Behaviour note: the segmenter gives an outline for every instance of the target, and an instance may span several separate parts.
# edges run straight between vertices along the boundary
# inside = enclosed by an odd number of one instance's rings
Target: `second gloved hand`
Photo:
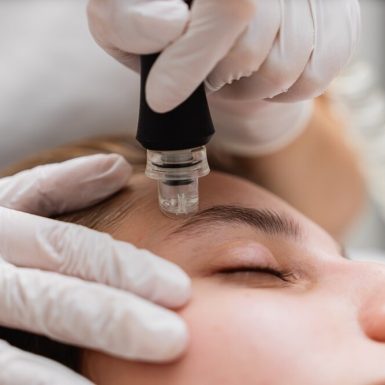
[[[116,155],[97,155],[72,160],[59,164],[41,166],[0,180],[0,325],[44,335],[61,342],[103,351],[122,358],[161,362],[176,358],[186,347],[188,338],[185,324],[177,314],[163,307],[179,307],[188,300],[190,293],[190,281],[186,274],[178,267],[148,251],[138,249],[132,245],[115,240],[111,236],[81,226],[41,217],[36,215],[53,215],[80,209],[96,203],[119,190],[127,184],[131,170],[123,158]],[[0,383],[6,385],[50,385],[55,384],[90,385],[89,381],[50,360],[24,352],[0,340]]]
[[[224,98],[218,93],[209,94],[210,109],[217,131],[211,143],[228,154],[249,157],[268,155],[277,152],[296,140],[308,126],[313,113],[314,100],[290,103],[274,103],[262,100],[235,100]]]
[[[172,109],[185,100],[204,79],[209,90],[222,93],[224,97],[239,100],[258,100],[273,98],[278,101],[292,102],[311,98],[322,93],[331,81],[348,62],[358,41],[360,28],[360,10],[358,0],[195,0],[190,12],[183,0],[89,0],[89,20],[91,32],[99,44],[108,52],[127,66],[138,70],[138,55],[163,51],[149,74],[146,92],[149,105],[156,111],[165,112]]]

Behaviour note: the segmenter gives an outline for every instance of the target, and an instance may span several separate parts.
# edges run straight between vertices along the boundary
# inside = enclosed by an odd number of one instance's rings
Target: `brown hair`
[[[134,168],[134,172],[142,172],[145,166],[146,158],[145,150],[131,137],[127,136],[115,136],[113,137],[102,137],[85,140],[43,151],[31,157],[25,159],[8,167],[0,172],[0,177],[13,175],[21,171],[29,169],[39,165],[61,162],[78,157],[102,153],[108,154],[115,153],[122,155]]]

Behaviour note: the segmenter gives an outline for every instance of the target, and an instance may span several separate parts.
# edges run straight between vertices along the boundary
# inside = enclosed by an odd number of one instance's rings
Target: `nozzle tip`
[[[160,208],[165,215],[175,218],[175,217],[191,215],[198,211],[199,205],[198,178],[190,178],[192,179],[180,180],[158,180],[158,195]]]

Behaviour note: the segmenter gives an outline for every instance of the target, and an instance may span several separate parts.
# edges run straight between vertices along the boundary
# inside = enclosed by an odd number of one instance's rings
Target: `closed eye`
[[[239,275],[248,276],[252,277],[258,274],[270,275],[271,276],[279,279],[285,282],[291,283],[294,278],[294,274],[289,271],[282,271],[269,267],[249,267],[246,266],[242,267],[226,268],[218,271],[217,274],[232,276]]]

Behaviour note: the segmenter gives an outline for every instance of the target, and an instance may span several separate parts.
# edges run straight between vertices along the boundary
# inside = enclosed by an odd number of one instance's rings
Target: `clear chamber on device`
[[[207,175],[210,171],[207,159],[206,148],[203,146],[197,148],[174,151],[147,151],[147,158],[146,175],[149,177],[158,181],[158,193],[159,205],[162,212],[168,216],[172,217],[181,216],[188,216],[198,211],[199,207],[199,178]]]

